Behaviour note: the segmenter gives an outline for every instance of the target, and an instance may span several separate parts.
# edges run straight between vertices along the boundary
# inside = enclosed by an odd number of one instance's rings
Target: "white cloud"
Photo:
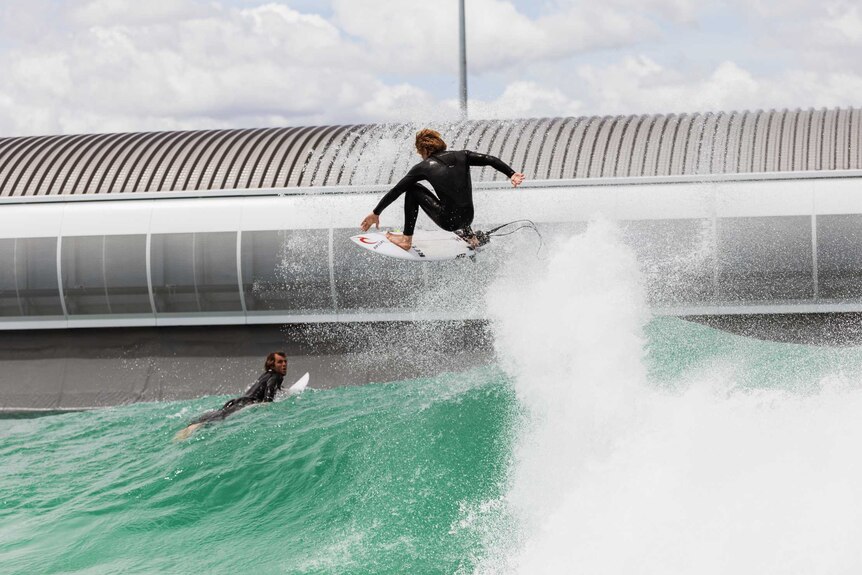
[[[431,120],[448,121],[458,120],[460,113],[458,103],[453,100],[441,102],[434,99],[429,93],[409,84],[401,84],[387,88],[377,92],[360,106],[359,110],[363,116],[372,119],[377,122],[399,122],[403,121],[420,123]]]
[[[284,2],[248,0],[153,0],[144,4],[125,0],[2,0],[0,16],[0,135],[367,122],[450,120],[457,117],[456,3],[391,0],[331,0],[331,17],[297,11]],[[859,105],[862,62],[857,56],[862,39],[862,9],[856,1],[768,0],[605,0],[599,4],[572,0],[551,0],[528,6],[525,0],[469,0],[468,6],[470,85],[475,95],[470,102],[471,117],[511,117],[640,113],[812,106]]]
[[[603,114],[665,113],[698,112],[730,110],[853,106],[859,104],[858,95],[862,89],[862,75],[855,73],[839,73],[798,70],[788,70],[776,76],[759,77],[733,61],[722,62],[703,78],[692,77],[677,71],[666,69],[648,58],[641,56],[626,59],[618,64],[601,68],[585,66],[579,70],[578,75],[592,100],[586,106]]]
[[[199,5],[189,1],[175,11],[166,7],[127,13],[121,24],[96,24],[74,29],[61,48],[49,43],[9,50],[0,57],[1,97],[14,103],[0,119],[0,130],[7,134],[84,131],[219,127],[243,124],[321,122],[349,114],[387,86],[364,68],[365,56],[331,24],[319,16],[301,14],[282,5],[270,4],[242,10],[228,10],[214,6],[202,13]],[[96,21],[91,3],[77,11],[76,17]],[[120,5],[116,0],[95,2],[106,9]]]
[[[506,87],[500,97],[492,101],[471,100],[469,104],[470,118],[514,118],[576,116],[582,112],[582,103],[571,99],[558,89],[544,87],[530,81],[516,81]]]
[[[197,16],[205,17],[209,9],[205,4],[196,0],[148,0],[144,2],[130,2],[126,0],[89,0],[84,2],[70,3],[70,19],[73,23],[83,26],[99,26],[136,25],[162,23],[168,23]]]
[[[489,71],[529,65],[539,60],[563,58],[589,49],[630,45],[656,35],[655,25],[641,11],[611,3],[565,3],[534,20],[519,12],[511,2],[503,0],[472,0],[466,3],[466,20],[469,31],[467,49],[471,72],[480,74]],[[458,23],[456,2],[412,2],[407,10],[402,0],[334,0],[335,23],[368,46],[379,69],[411,75],[434,73],[452,73],[457,69]]]

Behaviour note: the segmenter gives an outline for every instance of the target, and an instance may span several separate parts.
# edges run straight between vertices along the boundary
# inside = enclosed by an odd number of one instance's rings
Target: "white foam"
[[[648,315],[635,258],[620,240],[613,223],[593,221],[585,234],[564,241],[553,253],[545,271],[531,278],[501,280],[491,288],[488,305],[495,321],[498,352],[515,383],[517,394],[528,415],[514,452],[506,512],[494,516],[515,519],[517,535],[513,539],[488,536],[488,555],[476,571],[482,573],[806,573],[858,573],[862,558],[856,547],[862,531],[857,512],[862,494],[862,465],[857,454],[862,435],[862,390],[837,375],[826,380],[819,394],[803,395],[780,391],[747,391],[734,386],[732,358],[725,369],[713,366],[689,375],[674,395],[650,385],[645,368],[642,329]]]

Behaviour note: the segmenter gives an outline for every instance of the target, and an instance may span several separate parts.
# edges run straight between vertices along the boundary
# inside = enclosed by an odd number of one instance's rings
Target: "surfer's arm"
[[[261,400],[264,402],[273,402],[277,393],[281,388],[281,379],[275,373],[271,373],[269,378],[266,381],[263,396]]]
[[[469,166],[491,166],[496,170],[506,175],[510,180],[513,186],[516,187],[522,183],[525,178],[523,173],[517,172],[504,162],[498,158],[494,156],[473,152],[469,150],[465,150]]]
[[[489,166],[511,178],[516,172],[508,165],[497,157],[479,153],[468,150],[465,150],[469,166]]]
[[[420,181],[425,179],[416,165],[382,198],[374,209],[372,213],[378,216],[393,202],[408,189]]]

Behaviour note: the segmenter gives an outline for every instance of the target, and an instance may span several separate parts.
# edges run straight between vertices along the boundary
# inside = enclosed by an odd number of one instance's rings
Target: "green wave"
[[[311,390],[296,399],[245,409],[222,423],[204,428],[184,443],[172,443],[171,436],[196,414],[219,405],[225,398],[209,398],[188,402],[137,405],[34,419],[0,420],[3,499],[0,533],[0,564],[7,573],[423,573],[467,571],[482,552],[480,536],[458,526],[470,509],[502,494],[517,408],[508,380],[497,370],[487,369],[460,375],[322,391]]]

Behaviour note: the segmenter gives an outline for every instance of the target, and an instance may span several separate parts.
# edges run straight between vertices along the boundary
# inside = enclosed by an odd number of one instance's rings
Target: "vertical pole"
[[[465,0],[459,0],[459,59],[460,81],[460,103],[461,119],[466,120],[468,115],[467,106],[467,69],[466,46],[465,11]]]

